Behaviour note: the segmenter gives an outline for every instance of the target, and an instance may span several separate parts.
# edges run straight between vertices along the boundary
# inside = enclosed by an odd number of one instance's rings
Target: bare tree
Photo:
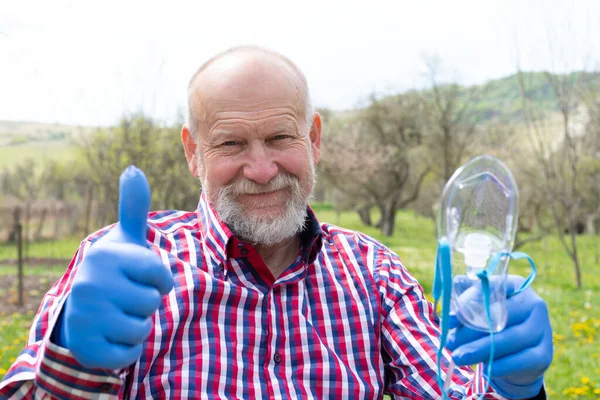
[[[535,157],[542,169],[541,186],[544,197],[549,207],[560,240],[567,253],[573,262],[576,284],[579,289],[582,285],[581,276],[581,269],[577,243],[577,222],[582,199],[577,183],[579,172],[579,163],[581,155],[581,146],[579,141],[575,139],[574,120],[580,101],[579,82],[580,74],[558,75],[549,72],[545,74],[547,81],[551,88],[560,114],[560,140],[557,147],[551,140],[551,132],[547,118],[534,104],[528,95],[527,75],[519,68],[518,76],[530,143]]]
[[[4,176],[3,181],[3,190],[6,194],[14,197],[20,202],[25,203],[25,215],[23,225],[23,236],[28,244],[32,211],[31,209],[34,202],[39,198],[43,181],[39,172],[38,165],[33,159],[26,159],[14,166],[11,172]],[[14,231],[9,234],[9,237],[17,237]]]
[[[440,77],[442,66],[439,57],[433,56],[425,59],[427,70],[428,79],[431,87],[430,92],[426,94],[427,108],[427,133],[429,152],[432,159],[432,164],[441,184],[440,190],[462,163],[466,154],[472,146],[478,120],[472,110],[477,90],[475,86],[465,89],[456,82],[444,83]],[[441,169],[436,166],[441,164]]]
[[[420,159],[416,154],[423,144],[421,128],[417,116],[422,101],[412,93],[382,100],[378,100],[373,96],[370,104],[359,116],[357,120],[342,127],[340,133],[327,135],[324,139],[324,146],[329,156],[323,163],[321,170],[325,176],[340,192],[344,193],[361,216],[361,220],[369,222],[368,208],[373,205],[377,206],[381,213],[381,219],[378,225],[385,237],[393,235],[397,210],[403,208],[418,198],[420,188],[430,169]]]
[[[93,202],[98,208],[96,225],[102,226],[114,222],[117,216],[118,192],[118,180],[121,173],[128,165],[134,164],[143,170],[149,181],[152,192],[152,209],[193,209],[196,205],[200,194],[199,183],[189,173],[181,145],[178,127],[163,127],[156,122],[142,115],[133,115],[122,119],[119,125],[110,129],[99,131],[92,135],[88,135],[78,143],[78,148],[84,158],[86,175],[93,184],[91,189],[88,184],[78,184],[82,198],[89,198],[93,195]],[[85,209],[91,209],[92,205],[88,204]]]
[[[582,162],[581,187],[584,193],[583,206],[587,232],[593,235],[597,233],[596,225],[600,218],[600,95],[598,91],[600,88],[600,74],[594,74],[594,81],[587,85],[587,89],[583,96],[586,106],[588,114],[588,120],[586,127],[585,136],[581,139],[584,159]]]

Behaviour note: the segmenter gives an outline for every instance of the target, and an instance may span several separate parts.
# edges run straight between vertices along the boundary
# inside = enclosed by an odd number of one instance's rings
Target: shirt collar
[[[238,256],[241,241],[235,237],[229,228],[218,216],[215,209],[208,200],[205,191],[202,191],[199,202],[197,212],[201,233],[205,243],[212,251],[218,262],[226,266],[228,258]],[[322,242],[322,232],[321,227],[314,212],[310,206],[307,206],[307,210],[305,222],[303,229],[300,234],[302,254],[303,259],[307,263],[312,263],[315,259],[321,248]]]

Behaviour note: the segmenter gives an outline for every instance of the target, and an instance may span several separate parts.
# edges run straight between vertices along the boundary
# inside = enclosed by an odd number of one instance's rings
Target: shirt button
[[[281,362],[281,357],[279,353],[277,351],[274,355],[274,362],[278,364]]]
[[[246,256],[248,254],[248,250],[247,248],[243,248],[240,250],[240,254],[243,256]]]
[[[108,393],[111,389],[111,385],[107,383],[104,383],[100,385],[99,390],[103,393]]]

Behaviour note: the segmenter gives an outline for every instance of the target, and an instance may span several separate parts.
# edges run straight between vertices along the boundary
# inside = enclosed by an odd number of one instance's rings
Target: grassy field
[[[39,162],[47,160],[68,160],[74,158],[73,139],[92,132],[96,128],[58,124],[17,121],[0,121],[0,170],[5,167],[12,167],[28,157]]]
[[[555,355],[553,364],[546,375],[547,388],[551,398],[564,399],[569,398],[600,399],[600,347],[597,343],[600,339],[600,266],[595,258],[595,242],[600,239],[583,235],[580,239],[580,250],[583,272],[584,289],[575,289],[572,267],[557,238],[551,237],[543,241],[532,243],[521,249],[533,256],[538,268],[538,277],[533,285],[535,289],[548,302],[554,330]],[[431,220],[405,212],[399,213],[396,234],[390,238],[382,238],[377,230],[363,227],[354,213],[337,214],[326,207],[315,207],[320,219],[352,229],[356,229],[379,239],[398,253],[407,267],[422,284],[427,293],[431,293],[435,248],[434,226]],[[25,343],[32,314],[11,314],[0,316],[0,376],[3,375]],[[48,244],[32,245],[29,253],[43,256],[48,251],[69,259],[77,247],[80,238],[60,242],[51,248]],[[512,262],[510,272],[524,275],[528,273],[528,263]],[[12,247],[0,246],[0,259],[14,256]],[[15,268],[0,268],[0,274],[15,273]],[[47,273],[47,269],[39,268],[28,273]]]
[[[35,243],[30,243],[27,248],[24,248],[24,253],[27,253],[27,257],[34,258],[52,258],[71,259],[82,238],[72,238],[58,241],[43,241]],[[5,243],[0,243],[0,260],[17,258],[17,253],[16,246]]]
[[[70,143],[61,139],[60,141],[52,141],[30,142],[18,145],[4,146],[0,146],[0,170],[5,167],[12,167],[27,158],[33,159],[39,162],[49,160],[61,160],[65,161],[74,158],[74,153]]]

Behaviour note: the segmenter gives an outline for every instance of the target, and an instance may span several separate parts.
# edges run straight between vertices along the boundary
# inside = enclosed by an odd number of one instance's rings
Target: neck
[[[283,242],[271,246],[258,245],[254,246],[276,280],[283,272],[296,258],[298,254],[300,246],[300,237],[296,235]]]

